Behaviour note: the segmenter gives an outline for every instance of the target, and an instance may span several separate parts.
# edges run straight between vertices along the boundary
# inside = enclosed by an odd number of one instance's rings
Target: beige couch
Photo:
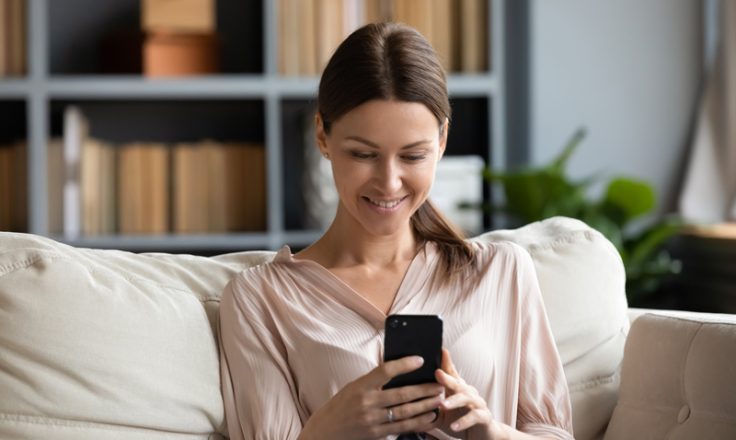
[[[244,268],[273,258],[273,252],[243,252],[208,258],[165,254],[133,254],[121,251],[77,249],[38,236],[0,232],[0,439],[221,439],[226,432],[219,380],[216,322],[220,291],[230,278]],[[497,231],[480,236],[478,240],[511,240],[524,246],[532,255],[571,392],[576,439],[646,439],[736,438],[736,316],[681,313],[679,317],[640,316],[646,311],[628,309],[624,293],[624,270],[615,248],[601,235],[575,219],[555,218],[515,230]]]

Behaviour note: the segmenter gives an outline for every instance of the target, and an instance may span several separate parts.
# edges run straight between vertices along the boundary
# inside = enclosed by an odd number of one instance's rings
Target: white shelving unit
[[[258,6],[262,13],[263,73],[224,74],[215,76],[171,80],[149,79],[134,75],[62,74],[53,72],[49,24],[52,0],[28,0],[28,52],[29,67],[27,77],[20,79],[0,78],[0,105],[10,101],[22,103],[27,115],[28,163],[29,232],[47,236],[76,246],[126,249],[138,251],[163,251],[197,253],[254,249],[276,249],[285,244],[297,247],[305,246],[319,237],[320,231],[286,229],[284,201],[287,193],[298,189],[285,186],[283,131],[283,105],[286,100],[315,100],[319,78],[282,77],[277,72],[277,54],[278,42],[276,2],[265,0]],[[51,133],[50,113],[54,102],[86,101],[105,102],[114,107],[118,101],[169,102],[182,100],[187,105],[196,100],[219,101],[238,100],[262,102],[263,126],[267,173],[267,230],[260,232],[212,235],[114,236],[88,237],[70,241],[61,236],[50,235],[48,226],[47,143]],[[475,75],[450,75],[448,86],[453,99],[481,98],[485,103],[487,119],[479,121],[485,133],[484,151],[475,152],[484,156],[498,169],[506,164],[504,85],[504,0],[488,0],[491,72]],[[449,144],[448,155],[453,147]]]

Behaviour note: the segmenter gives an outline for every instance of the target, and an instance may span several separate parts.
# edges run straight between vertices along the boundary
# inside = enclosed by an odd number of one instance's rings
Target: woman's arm
[[[478,393],[476,389],[464,382],[453,365],[450,355],[447,350],[443,350],[442,369],[437,371],[436,377],[439,383],[446,387],[449,397],[441,404],[442,412],[439,428],[451,435],[456,434],[467,430],[467,440],[557,440],[571,438],[568,433],[560,429],[560,436],[553,437],[539,436],[528,434],[495,420],[482,397]]]
[[[273,328],[272,318],[258,301],[253,300],[248,283],[238,276],[228,284],[222,295],[219,318],[219,330],[222,392],[229,435],[232,440],[279,439],[296,439],[302,429],[302,417],[307,418],[303,410],[298,407],[296,387],[289,371],[285,347]]]

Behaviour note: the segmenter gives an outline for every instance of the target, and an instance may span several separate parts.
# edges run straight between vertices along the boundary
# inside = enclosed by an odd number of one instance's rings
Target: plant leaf
[[[631,220],[650,211],[655,205],[655,194],[651,185],[644,181],[620,177],[613,180],[609,183],[603,202],[602,209],[620,226],[622,226]]]
[[[586,135],[586,128],[581,127],[573,134],[566,144],[562,152],[548,165],[547,170],[555,172],[562,173],[565,167],[567,162],[571,156],[585,137]]]
[[[667,239],[681,231],[683,224],[682,220],[678,218],[667,218],[663,220],[655,223],[645,229],[637,236],[627,239],[625,243],[630,259],[631,264],[638,264],[651,259],[662,246]]]

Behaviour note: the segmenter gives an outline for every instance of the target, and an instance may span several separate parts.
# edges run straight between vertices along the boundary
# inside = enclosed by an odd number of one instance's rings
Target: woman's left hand
[[[442,349],[442,368],[435,371],[436,380],[446,388],[446,396],[440,407],[440,416],[437,422],[440,429],[448,435],[454,436],[461,432],[471,429],[473,439],[482,439],[495,440],[500,438],[499,432],[500,426],[494,419],[484,400],[475,388],[465,382],[457,372],[447,349]]]

